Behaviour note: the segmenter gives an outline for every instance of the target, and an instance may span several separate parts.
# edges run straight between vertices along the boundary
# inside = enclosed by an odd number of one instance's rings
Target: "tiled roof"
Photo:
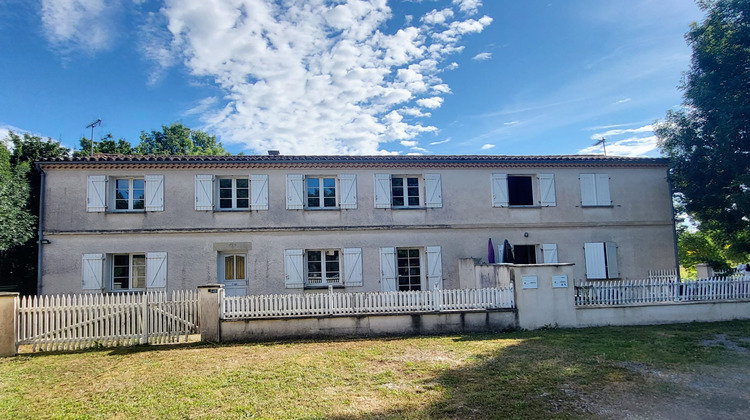
[[[42,167],[63,166],[68,167],[80,165],[85,166],[166,166],[173,167],[177,166],[262,167],[293,167],[297,166],[334,167],[350,166],[357,167],[385,167],[389,166],[442,167],[541,166],[667,166],[667,160],[663,158],[640,158],[593,155],[512,156],[508,155],[374,155],[365,156],[345,155],[251,155],[229,156],[166,156],[118,155],[99,154],[89,157],[73,157],[46,159],[39,162]]]

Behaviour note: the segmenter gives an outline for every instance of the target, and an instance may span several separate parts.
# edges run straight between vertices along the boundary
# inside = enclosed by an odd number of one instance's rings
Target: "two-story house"
[[[486,261],[488,238],[501,246],[506,239],[513,247],[516,263],[574,262],[575,280],[646,278],[648,270],[676,267],[672,204],[665,159],[582,156],[117,156],[100,155],[92,157],[49,160],[38,163],[43,175],[39,291],[44,294],[104,291],[180,290],[217,282],[225,284],[228,294],[303,293],[331,286],[349,291],[423,290],[431,287],[458,288],[458,259],[473,257]]]

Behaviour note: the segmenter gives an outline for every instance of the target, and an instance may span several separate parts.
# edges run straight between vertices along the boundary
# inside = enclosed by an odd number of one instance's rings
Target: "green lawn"
[[[400,338],[353,339],[333,341],[301,341],[217,346],[202,344],[113,348],[64,353],[26,353],[13,358],[0,359],[0,418],[359,418],[578,418],[597,417],[590,404],[593,398],[635,395],[670,398],[681,391],[667,382],[651,379],[642,371],[690,372],[700,368],[733,369],[750,363],[750,321],[642,327],[603,328]],[[720,333],[739,347],[711,346],[703,342],[714,339]]]

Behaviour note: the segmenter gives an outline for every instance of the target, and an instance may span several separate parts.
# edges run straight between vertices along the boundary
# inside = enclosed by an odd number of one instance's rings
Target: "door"
[[[218,278],[220,283],[224,284],[225,296],[243,296],[247,295],[248,282],[247,275],[246,254],[221,254],[220,263],[219,267],[220,271]]]

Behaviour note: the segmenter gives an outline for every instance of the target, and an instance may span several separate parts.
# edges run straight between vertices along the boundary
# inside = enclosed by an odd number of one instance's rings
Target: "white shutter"
[[[595,174],[596,199],[597,205],[604,206],[608,206],[612,204],[610,199],[609,180],[609,174]]]
[[[303,187],[304,175],[296,174],[287,174],[287,196],[286,209],[304,209],[304,189]]]
[[[344,267],[345,271],[344,284],[346,286],[363,286],[362,256],[362,252],[361,248],[346,248],[343,250],[344,260]]]
[[[304,288],[304,255],[303,257],[304,251],[301,249],[287,249],[285,252],[285,288]]]
[[[166,288],[167,284],[167,252],[152,252],[150,253],[146,253],[146,285],[147,289],[158,288]]]
[[[396,286],[396,251],[394,247],[382,247],[380,250],[381,283],[381,290],[385,292],[396,291],[398,290]]]
[[[268,175],[264,174],[250,174],[251,196],[251,210],[268,210]]]
[[[425,207],[432,208],[442,207],[441,174],[424,174],[425,185],[425,189],[426,193],[425,198]]]
[[[345,209],[357,209],[357,195],[356,174],[340,174],[339,177],[340,203],[340,208]]]
[[[145,175],[145,194],[146,198],[145,211],[164,211],[164,193],[163,182],[164,178],[163,175]]]
[[[213,175],[195,175],[195,210],[204,211],[208,211],[213,210]]]
[[[426,246],[427,262],[427,278],[428,290],[433,290],[436,286],[442,289],[442,265],[441,246]]]
[[[374,189],[375,197],[374,208],[391,208],[391,178],[390,174],[374,174]]]
[[[555,185],[554,174],[539,174],[540,192],[541,206],[556,206],[556,198]]]
[[[581,206],[593,206],[597,205],[596,191],[595,178],[595,174],[581,174],[580,177],[581,199]]]
[[[542,248],[543,260],[544,263],[558,263],[558,257],[557,244],[542,244]]]
[[[106,209],[106,176],[92,175],[88,176],[87,185],[87,212],[104,212]]]
[[[605,248],[607,271],[607,278],[620,278],[619,267],[617,261],[617,247],[616,243],[610,242],[605,242]]]
[[[508,195],[507,174],[492,174],[492,207],[508,207],[509,203]]]
[[[607,279],[604,243],[599,242],[597,243],[584,243],[585,256],[586,274],[588,279]]]
[[[103,290],[103,266],[104,254],[83,254],[82,259],[82,290]]]

